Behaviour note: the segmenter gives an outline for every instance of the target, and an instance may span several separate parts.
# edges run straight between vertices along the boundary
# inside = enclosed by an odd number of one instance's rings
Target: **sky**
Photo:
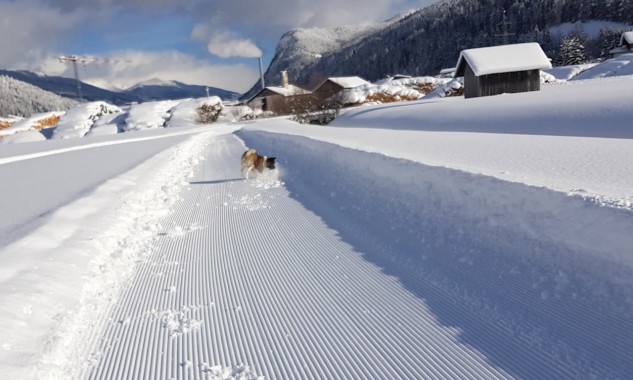
[[[283,33],[294,28],[325,27],[369,23],[384,20],[406,11],[425,7],[439,0],[350,0],[343,2],[335,0],[262,0],[256,1],[160,0],[0,0],[0,69],[26,69],[50,75],[74,76],[71,64],[59,62],[59,56],[93,56],[95,61],[79,66],[79,76],[87,82],[109,88],[127,88],[141,81],[156,78],[217,87],[238,92],[246,92],[259,78],[258,56],[262,57],[265,69],[273,57],[277,42]]]

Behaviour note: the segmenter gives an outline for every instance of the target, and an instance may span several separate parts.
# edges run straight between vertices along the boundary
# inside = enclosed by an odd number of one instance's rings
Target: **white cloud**
[[[196,24],[192,30],[191,35],[191,39],[207,43],[208,52],[221,58],[256,58],[262,56],[262,52],[252,40],[241,37],[235,33],[228,31],[221,31],[215,30],[208,25],[202,24]]]
[[[57,46],[70,34],[84,17],[80,11],[62,14],[60,10],[48,8],[29,1],[21,2],[0,2],[0,67],[4,68],[23,67],[29,63],[40,59]]]
[[[254,58],[262,56],[262,51],[249,39],[241,38],[229,32],[220,32],[222,33],[217,33],[212,36],[207,46],[209,52],[221,58],[231,58],[235,57],[246,58]]]
[[[210,53],[220,58],[239,57],[251,58],[261,56],[262,52],[257,45],[272,46],[283,32],[296,27],[321,27],[347,25],[383,20],[411,7],[419,7],[438,0],[351,0],[343,2],[339,0],[261,0],[257,1],[237,0],[222,2],[203,0],[99,0],[95,1],[73,0],[28,0],[12,1],[0,0],[0,68],[36,70],[54,75],[74,76],[71,66],[56,61],[59,54],[76,54],[87,48],[99,55],[116,56],[120,60],[130,59],[135,63],[111,65],[92,63],[81,69],[82,76],[91,80],[123,87],[154,77],[178,80],[186,83],[210,85],[240,92],[247,90],[258,78],[257,62],[250,64],[247,59],[238,65],[221,65],[174,50],[187,45],[191,51],[192,41],[196,41]],[[151,47],[153,52],[131,51],[123,53],[98,53],[98,47],[101,42],[108,50],[108,35],[121,29],[121,23],[129,27],[130,40],[136,43],[127,49],[139,50]],[[167,39],[169,45],[161,46],[164,34],[177,35],[168,28],[191,28],[190,40],[178,43],[173,39]],[[175,18],[176,22],[161,28],[147,28],[143,23],[157,23],[157,17]],[[139,33],[149,31],[148,44],[139,43]],[[117,40],[115,50],[125,49],[124,39]]]

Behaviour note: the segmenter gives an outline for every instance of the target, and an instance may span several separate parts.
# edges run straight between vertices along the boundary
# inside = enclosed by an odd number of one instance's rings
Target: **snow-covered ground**
[[[633,370],[633,131],[630,127],[633,77],[617,77],[546,86],[539,92],[473,99],[439,98],[351,109],[327,127],[300,125],[285,119],[195,125],[186,104],[168,120],[179,128],[145,128],[117,134],[0,146],[0,189],[0,371],[5,379],[107,379],[300,378],[479,378],[627,379]],[[247,182],[239,177],[239,157],[247,146],[277,158],[278,170]],[[121,114],[128,118],[164,122],[165,109],[156,103]],[[111,115],[94,126],[120,125]]]

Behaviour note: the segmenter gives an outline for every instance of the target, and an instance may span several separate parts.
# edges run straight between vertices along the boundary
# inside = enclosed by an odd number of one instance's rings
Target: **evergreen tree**
[[[583,44],[581,36],[575,34],[571,34],[564,38],[561,44],[560,51],[560,63],[563,65],[574,65],[581,64],[586,62],[585,48]]]

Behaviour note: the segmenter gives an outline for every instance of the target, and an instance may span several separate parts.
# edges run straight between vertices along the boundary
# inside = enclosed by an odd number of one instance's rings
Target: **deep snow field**
[[[185,116],[174,127],[0,146],[0,300],[0,371],[2,378],[47,379],[350,378],[422,378],[627,379],[633,371],[633,91],[633,77],[623,76],[544,86],[540,92],[471,99],[439,98],[350,109],[327,127],[300,125],[284,118],[198,126]],[[278,170],[256,179],[239,179],[239,157],[246,146],[277,158]],[[138,120],[166,111],[156,104],[134,117]]]

